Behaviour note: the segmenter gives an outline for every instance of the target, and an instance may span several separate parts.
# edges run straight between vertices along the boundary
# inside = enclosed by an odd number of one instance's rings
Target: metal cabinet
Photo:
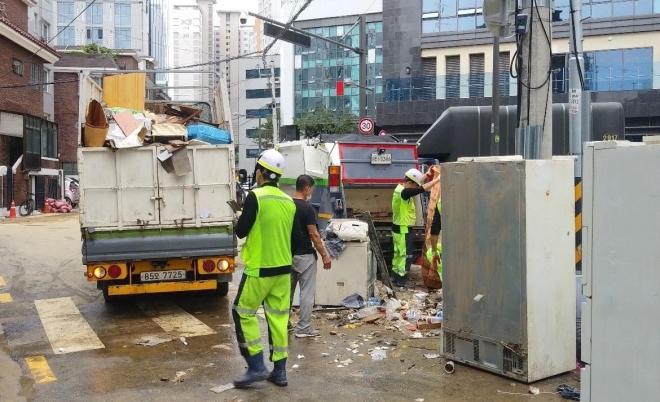
[[[583,293],[587,298],[582,310],[582,360],[588,364],[583,371],[581,400],[589,402],[642,401],[657,401],[660,397],[660,344],[657,337],[660,332],[660,197],[660,145],[610,141],[587,143],[584,153],[583,204]]]

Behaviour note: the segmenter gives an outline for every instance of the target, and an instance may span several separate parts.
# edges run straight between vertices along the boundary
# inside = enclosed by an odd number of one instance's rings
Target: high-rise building
[[[167,40],[168,16],[169,7],[168,0],[151,0],[149,3],[149,15],[148,52],[151,57],[156,61],[158,69],[167,69],[169,65]],[[167,78],[167,74],[156,74],[156,84],[161,85],[166,84]]]
[[[173,4],[170,23],[171,48],[170,57],[170,66],[174,68],[202,63],[201,43],[202,31],[202,15],[199,5],[193,0],[188,1],[180,0]],[[170,97],[176,101],[200,101],[209,99],[208,91],[203,87],[202,78],[203,73],[171,73],[169,81],[174,88],[170,90]],[[186,68],[191,71],[197,69],[201,71],[202,67]]]
[[[289,22],[283,20],[284,17],[282,13],[283,3],[292,3],[287,6],[290,10],[292,6],[299,6],[305,2],[300,2],[297,0],[258,0],[258,14],[265,17],[282,22]],[[273,41],[273,38],[265,36],[263,33],[263,21],[257,19],[255,22],[255,30],[257,37],[257,45],[255,51],[260,51],[267,46]]]
[[[119,1],[115,2],[99,1],[91,4],[79,18],[74,19],[90,4],[86,1],[72,0],[56,1],[57,32],[63,31],[58,35],[55,44],[59,49],[75,46],[82,46],[93,43],[113,49],[128,49],[135,50],[141,56],[149,56],[149,10],[145,8],[144,3],[136,1]],[[75,19],[73,24],[66,26]]]
[[[315,0],[298,17],[294,23],[295,27],[350,46],[359,47],[360,35],[365,35],[367,40],[367,82],[359,82],[359,56],[355,52],[312,37],[310,47],[306,48],[283,42],[275,45],[274,50],[279,49],[282,72],[281,81],[281,126],[291,126],[295,118],[319,108],[325,108],[336,112],[345,111],[358,116],[360,111],[359,96],[360,88],[355,85],[346,84],[343,93],[337,94],[336,87],[337,81],[344,81],[368,87],[365,109],[366,116],[375,117],[376,103],[381,102],[383,91],[382,73],[383,65],[383,29],[382,2],[370,0]],[[287,16],[295,14],[304,3],[289,2],[282,5],[282,15]],[[366,20],[366,32],[360,32],[360,26],[355,24],[363,13]]]
[[[215,17],[214,24],[214,50],[215,70],[219,73],[224,74],[227,84],[230,105],[229,106],[232,113],[233,127],[237,126],[237,117],[233,115],[237,110],[240,93],[244,91],[245,87],[239,78],[238,57],[240,53],[239,47],[240,41],[240,11],[230,11],[218,10]],[[232,59],[229,61],[224,61],[228,59]]]
[[[239,54],[244,55],[252,52],[251,49],[251,45],[256,37],[254,30],[255,29],[254,25],[244,25],[239,27]]]
[[[208,71],[214,71],[213,59],[213,6],[216,0],[172,0],[172,5],[170,11],[170,32],[169,36],[171,45],[169,49],[170,55],[170,68],[183,67],[187,70],[199,70],[199,73],[170,73],[169,85],[175,87],[189,87],[187,88],[175,88],[169,91],[173,100],[184,101],[203,101],[208,102],[213,100],[213,91],[216,82]]]

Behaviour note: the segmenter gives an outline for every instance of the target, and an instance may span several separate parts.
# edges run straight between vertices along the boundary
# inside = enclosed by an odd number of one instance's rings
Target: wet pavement
[[[218,394],[209,389],[227,384],[246,367],[237,350],[229,306],[236,293],[239,275],[235,275],[228,298],[217,299],[199,294],[146,296],[126,299],[108,306],[93,283],[87,282],[81,262],[77,215],[57,215],[0,222],[0,401],[226,401],[236,397],[244,401],[417,401],[506,401],[529,398],[538,401],[561,401],[560,396],[551,393],[562,383],[579,386],[576,375],[572,373],[533,384],[548,394],[519,396],[513,394],[527,394],[528,386],[511,380],[459,365],[454,374],[444,374],[442,358],[427,359],[422,355],[438,353],[440,338],[413,339],[384,325],[366,324],[353,329],[333,328],[323,313],[316,313],[315,325],[323,335],[312,339],[290,339],[289,386],[281,389],[265,381],[248,390],[231,389]],[[385,360],[373,361],[367,350],[390,343]],[[74,310],[56,310],[60,304]],[[139,342],[157,343],[153,346],[142,346]],[[184,334],[187,346],[179,339]],[[266,321],[260,318],[263,331]],[[176,326],[186,322],[186,328]]]

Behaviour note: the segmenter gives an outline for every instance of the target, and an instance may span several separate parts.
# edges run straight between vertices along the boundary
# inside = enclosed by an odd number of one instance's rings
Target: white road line
[[[106,348],[81,314],[75,304],[70,297],[59,298],[40,300],[35,300],[35,304],[41,321],[52,347],[54,354],[63,354],[87,350]]]
[[[170,302],[151,302],[138,304],[138,307],[164,330],[169,333],[173,333],[179,336],[190,337],[215,334],[216,332],[201,321],[185,311],[174,303]]]

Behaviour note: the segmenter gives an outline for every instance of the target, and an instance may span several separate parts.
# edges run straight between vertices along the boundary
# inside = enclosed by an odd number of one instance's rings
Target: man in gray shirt
[[[317,266],[317,251],[321,256],[323,263],[324,269],[331,269],[331,260],[324,246],[317,229],[316,211],[308,202],[312,195],[315,182],[310,175],[302,175],[297,178],[296,185],[296,191],[293,198],[296,206],[296,214],[303,232],[303,240],[294,253],[291,277],[291,301],[298,283],[300,283],[300,301],[299,320],[295,332],[297,338],[311,337],[318,336],[321,332],[311,328],[311,316],[314,300]]]

